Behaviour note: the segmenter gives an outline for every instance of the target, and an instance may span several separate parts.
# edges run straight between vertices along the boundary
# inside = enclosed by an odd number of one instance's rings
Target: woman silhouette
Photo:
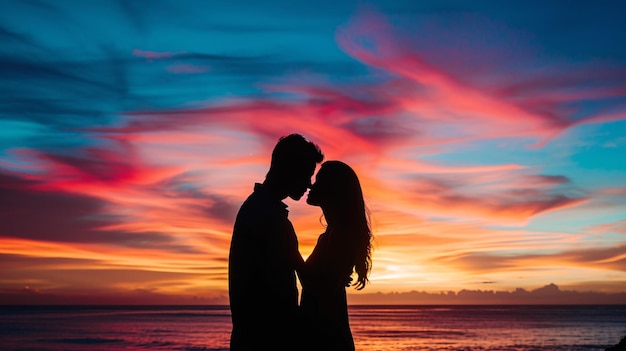
[[[354,343],[349,323],[346,293],[346,287],[352,285],[359,290],[365,288],[371,268],[372,234],[359,180],[353,169],[343,162],[337,161],[328,161],[323,163],[308,194],[307,203],[321,208],[327,224],[325,232],[319,236],[316,246],[306,261],[300,275],[302,283],[301,310],[304,321],[305,332],[308,336],[305,343],[312,350],[355,350]],[[357,274],[356,281],[351,285],[353,272]]]

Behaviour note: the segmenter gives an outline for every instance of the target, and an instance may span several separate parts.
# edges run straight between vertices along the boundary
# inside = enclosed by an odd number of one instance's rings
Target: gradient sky
[[[371,283],[362,293],[475,289],[512,290],[516,288],[534,289],[552,282],[572,291],[626,292],[626,22],[624,1],[528,1],[204,1],[11,1],[1,0],[0,19],[0,293],[49,294],[92,297],[104,302],[133,296],[155,301],[210,301],[227,295],[227,259],[233,221],[238,207],[265,174],[273,146],[280,136],[297,131],[321,146],[327,159],[341,159],[354,167],[361,179],[376,237]],[[322,229],[320,209],[287,199],[303,256],[307,256]]]

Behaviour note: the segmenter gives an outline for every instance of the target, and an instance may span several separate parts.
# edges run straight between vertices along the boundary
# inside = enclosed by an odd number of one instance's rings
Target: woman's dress
[[[305,263],[304,273],[301,277],[302,283],[302,293],[300,307],[304,321],[305,335],[307,335],[302,345],[312,350],[346,350],[350,351],[355,349],[354,343],[349,323],[346,293],[346,285],[349,281],[353,268],[353,248],[343,242],[338,238],[345,237],[327,231],[319,237],[315,248]]]

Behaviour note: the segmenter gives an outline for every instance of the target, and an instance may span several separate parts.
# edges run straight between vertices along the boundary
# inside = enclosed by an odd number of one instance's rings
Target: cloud
[[[520,287],[514,290],[471,290],[465,289],[458,291],[445,291],[434,293],[419,291],[384,293],[349,294],[348,299],[350,304],[356,305],[365,303],[372,304],[397,305],[433,304],[441,305],[462,304],[497,305],[516,304],[537,305],[548,304],[552,305],[569,304],[622,304],[626,298],[626,293],[620,292],[614,293],[594,291],[561,290],[556,284],[551,284],[529,291]]]
[[[580,267],[619,271],[626,271],[626,245],[620,245],[616,247],[603,248],[593,247],[585,249],[573,249],[565,250],[553,253],[543,253],[539,251],[533,254],[526,253],[514,254],[493,254],[486,252],[462,252],[458,254],[442,255],[435,260],[444,261],[448,264],[456,267],[465,271],[476,272],[490,272],[515,270],[521,267],[528,269],[532,267],[536,268],[549,267],[554,265],[563,266]]]
[[[607,188],[599,189],[598,193],[601,195],[608,196],[612,196],[619,197],[626,196],[626,187],[611,187]]]
[[[372,11],[365,11],[358,14],[345,26],[338,31],[337,40],[340,46],[355,59],[406,80],[412,81],[420,90],[399,97],[406,108],[428,120],[436,119],[459,127],[467,137],[475,140],[508,137],[529,137],[540,141],[539,146],[544,144],[556,135],[576,124],[626,119],[626,105],[621,101],[608,110],[600,110],[581,116],[578,109],[572,108],[571,104],[585,98],[596,100],[604,99],[609,102],[615,97],[625,97],[626,91],[615,79],[608,87],[595,88],[582,84],[588,82],[588,77],[570,78],[561,77],[559,84],[554,85],[555,81],[536,81],[532,84],[520,85],[513,80],[504,82],[497,93],[483,83],[463,80],[473,71],[458,71],[453,74],[444,67],[437,66],[430,62],[427,52],[435,52],[442,47],[416,47],[399,36],[380,14]],[[472,52],[462,51],[448,55],[467,57]],[[626,71],[613,71],[613,75],[625,76]],[[611,82],[599,77],[598,81],[606,84]],[[595,70],[587,69],[589,75],[595,75]],[[576,94],[563,93],[573,88]],[[511,84],[516,85],[515,89],[504,87]],[[571,74],[564,69],[558,74]],[[469,31],[468,36],[475,34]]]
[[[591,227],[587,230],[591,233],[598,234],[607,233],[626,234],[626,218],[615,222],[597,225]]]
[[[129,247],[137,249],[157,249],[195,254],[202,252],[194,248],[177,244],[175,239],[168,234],[148,231],[143,232],[113,231],[100,229],[115,223],[124,222],[125,218],[116,215],[109,210],[112,204],[99,198],[86,195],[59,191],[47,190],[42,191],[37,189],[39,182],[30,181],[11,176],[0,174],[0,197],[7,200],[0,202],[0,234],[4,237],[8,237],[57,242],[76,243],[96,243]]]
[[[585,20],[559,27],[560,32],[578,29],[595,40],[557,41],[559,34],[527,31],[551,25],[557,8],[543,6],[530,24],[515,28],[497,20],[501,14],[523,20],[517,11],[501,8],[484,16],[447,6],[384,4],[385,8],[402,8],[388,18],[374,11],[359,12],[332,37],[333,24],[344,20],[305,4],[323,24],[308,21],[280,23],[250,14],[245,23],[229,22],[224,13],[239,15],[237,6],[217,9],[194,6],[194,12],[161,1],[146,9],[125,2],[67,7],[28,2],[13,5],[18,16],[1,15],[0,36],[7,44],[0,58],[0,89],[0,199],[0,250],[49,258],[38,263],[32,282],[12,275],[12,290],[45,278],[47,263],[53,273],[69,268],[80,278],[98,270],[114,284],[117,274],[141,275],[143,271],[200,272],[189,276],[152,276],[138,287],[125,280],[118,290],[160,294],[158,287],[188,292],[224,288],[231,227],[238,206],[265,174],[272,148],[280,136],[296,131],[319,143],[328,159],[343,159],[356,169],[374,213],[378,243],[374,278],[382,287],[449,286],[491,281],[497,286],[544,281],[547,275],[571,276],[569,285],[618,277],[624,266],[620,251],[603,251],[607,241],[621,249],[622,222],[598,210],[620,210],[625,189],[601,171],[572,167],[571,153],[582,152],[584,157],[602,157],[571,146],[579,142],[606,144],[605,125],[585,125],[625,119],[623,48],[615,44],[616,33],[597,37],[598,29]],[[304,253],[312,248],[320,228],[318,211],[293,202],[290,211]],[[95,22],[81,6],[97,6],[100,16]],[[603,237],[598,247],[579,250],[581,243]],[[302,12],[301,5],[288,5],[287,13]],[[605,23],[600,15],[591,21],[598,25]],[[601,177],[588,183],[588,174]]]
[[[199,176],[188,173],[183,173],[157,183],[151,187],[155,193],[155,197],[161,197],[165,199],[188,200],[184,202],[177,202],[182,205],[178,210],[182,212],[189,211],[200,217],[206,217],[220,221],[230,226],[233,223],[240,204],[235,202],[232,197],[208,192],[201,183],[203,183]]]
[[[528,178],[528,182],[537,186],[546,186],[566,184],[570,183],[571,179],[569,177],[561,175],[529,175]]]
[[[35,269],[41,269],[50,268],[61,269],[70,267],[83,266],[83,267],[95,264],[102,264],[103,262],[99,260],[83,258],[53,257],[36,257],[24,255],[8,254],[0,254],[0,262],[7,266],[15,267],[16,270]]]
[[[149,254],[143,255],[141,259],[134,261],[123,258],[129,253],[117,249],[107,254],[103,248],[89,256],[98,258],[77,258],[63,257],[69,253],[81,254],[75,249],[64,252],[60,250],[35,252],[31,249],[28,255],[10,254],[0,254],[0,262],[11,269],[3,273],[0,283],[0,295],[6,303],[44,304],[49,303],[75,304],[88,303],[98,304],[117,303],[128,304],[133,303],[140,304],[161,303],[184,304],[204,303],[227,304],[226,292],[221,283],[217,286],[210,281],[224,281],[226,273],[223,267],[207,265],[205,259],[195,261],[187,255],[174,260],[162,254],[153,258],[159,263],[147,264],[151,258]],[[7,241],[0,241],[5,246]],[[36,256],[40,254],[52,256]]]
[[[428,213],[440,216],[465,216],[483,218],[499,219],[506,222],[523,222],[536,215],[581,204],[590,199],[571,187],[559,188],[570,184],[570,180],[566,176],[529,175],[514,169],[509,170],[505,169],[500,170],[470,173],[460,173],[453,167],[449,167],[447,173],[435,174],[413,174],[404,181],[405,188],[411,190],[409,198],[416,208],[429,209]]]

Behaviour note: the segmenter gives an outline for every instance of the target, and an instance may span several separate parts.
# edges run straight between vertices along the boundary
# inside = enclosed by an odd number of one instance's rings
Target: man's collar
[[[254,187],[254,191],[260,193],[265,194],[263,195],[273,200],[282,207],[282,208],[287,209],[288,205],[284,203],[281,199],[277,197],[272,193],[270,191],[267,186],[261,183],[255,183]]]

